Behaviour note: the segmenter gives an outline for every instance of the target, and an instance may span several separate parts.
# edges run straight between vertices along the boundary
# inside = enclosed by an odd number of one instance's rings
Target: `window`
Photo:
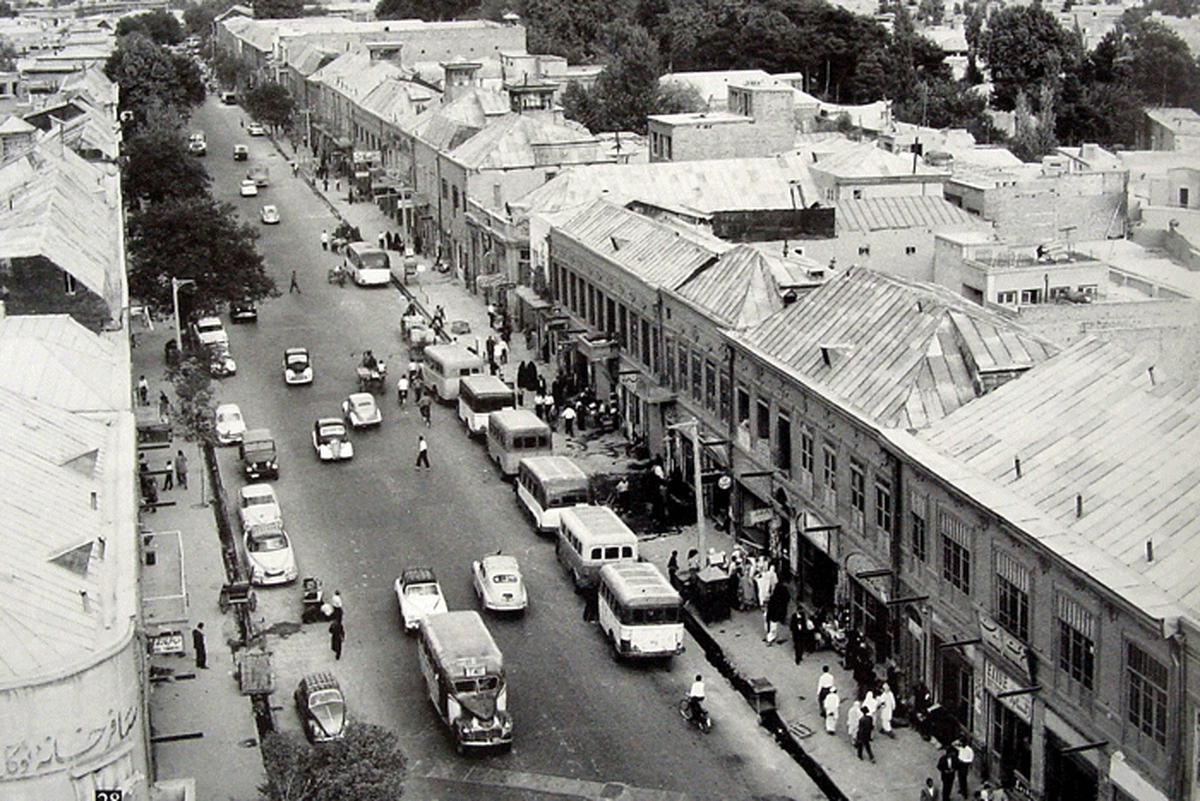
[[[852,195],[853,199],[863,199],[863,189],[852,189]]]
[[[750,396],[745,387],[739,385],[736,389],[736,418],[735,422],[740,426],[745,423],[748,431],[750,416]]]
[[[1036,304],[1041,302],[1042,291],[1039,289],[1033,289],[1031,290],[1021,290],[1020,295],[1020,301],[1022,305]]]
[[[1004,305],[1016,305],[1018,296],[1016,291],[1006,291],[997,293],[997,303]]]
[[[719,375],[718,410],[719,418],[724,422],[729,423],[731,412],[731,399],[728,373],[722,371]]]
[[[453,209],[455,214],[457,214],[459,207],[459,191],[457,186],[452,186]]]
[[[63,273],[64,291],[68,296],[77,294],[78,287],[76,279],[74,275],[65,271]]]
[[[1127,683],[1129,711],[1128,716],[1129,722],[1142,734],[1150,738],[1160,746],[1166,746],[1167,706],[1167,688],[1168,672],[1167,667],[1130,642],[1127,648]]]
[[[889,534],[893,532],[893,508],[891,483],[881,478],[876,478],[875,487],[875,525],[882,531]]]
[[[792,468],[792,456],[791,427],[789,415],[781,411],[777,418],[775,461],[775,466],[786,473],[790,473]]]
[[[664,343],[664,370],[667,387],[675,388],[675,355],[673,338],[666,337]]]
[[[924,496],[914,492],[911,497],[910,503],[911,507],[910,515],[911,529],[911,552],[916,559],[922,562],[927,561],[927,502]]]
[[[865,512],[865,466],[859,461],[855,459],[850,459],[850,503],[853,508],[861,513]]]
[[[716,411],[716,398],[717,392],[716,369],[715,363],[708,359],[705,364],[705,398],[704,402],[705,408],[711,411]]]
[[[618,318],[618,341],[622,349],[625,348],[627,344],[628,309],[623,305],[619,305]]]
[[[448,199],[449,195],[449,190],[447,181],[443,178],[441,181],[441,192],[443,199]]]
[[[756,438],[761,442],[769,442],[770,436],[770,410],[769,401],[762,399],[758,399],[756,406]]]
[[[814,438],[811,429],[804,427],[801,431],[801,469],[810,474],[814,472]]]
[[[1095,649],[1094,618],[1086,609],[1068,597],[1059,594],[1057,601],[1057,613],[1059,628],[1059,667],[1072,680],[1085,689],[1091,690],[1094,685]]]
[[[905,255],[915,255],[918,249],[914,246],[905,246]]]
[[[826,443],[823,449],[823,469],[822,482],[825,487],[832,491],[836,491],[837,481],[836,477],[837,469],[837,458],[836,449],[831,445]]]
[[[686,392],[689,385],[688,376],[689,378],[689,356],[686,348],[681,342],[678,351],[678,390],[681,392]]]
[[[629,315],[629,331],[628,352],[632,359],[637,359],[640,351],[639,342],[639,322],[637,314],[630,310]]]
[[[1004,628],[1023,642],[1029,642],[1029,571],[1022,565],[1005,552],[996,553],[996,566],[995,589],[996,593],[995,608],[997,620]]]
[[[863,245],[858,247],[858,255],[863,256],[870,256],[870,245]]]
[[[970,532],[964,523],[943,510],[939,516],[939,527],[942,543],[942,571],[944,579],[966,594],[970,595]]]
[[[651,336],[650,320],[642,320],[641,325],[641,357],[640,361],[644,364],[652,367],[652,363],[650,350]]]
[[[699,353],[692,353],[692,397],[698,402],[703,401],[703,359]]]

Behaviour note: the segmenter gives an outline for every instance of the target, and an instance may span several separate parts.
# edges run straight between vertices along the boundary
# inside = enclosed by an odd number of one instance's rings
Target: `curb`
[[[850,801],[836,785],[822,766],[813,759],[791,733],[786,723],[779,716],[774,708],[759,712],[759,724],[771,732],[779,746],[790,755],[806,772],[826,798],[832,801]],[[705,653],[707,659],[731,684],[753,708],[759,697],[753,680],[742,675],[695,615],[689,605],[684,605],[683,621],[688,632],[697,642]]]

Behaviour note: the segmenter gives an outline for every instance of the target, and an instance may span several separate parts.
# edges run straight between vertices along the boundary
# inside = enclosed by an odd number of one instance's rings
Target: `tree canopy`
[[[304,0],[253,0],[254,17],[260,19],[283,19],[300,17],[304,15]]]
[[[118,39],[117,46],[105,64],[105,75],[119,85],[121,109],[132,111],[135,125],[145,121],[152,108],[168,107],[184,113],[205,100],[206,91],[202,76],[196,63],[185,56],[173,54],[154,42],[150,37],[138,30]]]
[[[427,21],[441,21],[452,20],[478,7],[480,2],[472,0],[378,0],[375,11],[377,19],[421,19]],[[543,52],[531,50],[530,52]]]
[[[142,125],[137,126],[123,144],[124,167],[122,171],[123,195],[127,202],[143,201],[153,203],[172,198],[183,198],[206,194],[210,179],[200,160],[189,154],[182,130],[182,120],[168,110],[160,107],[153,107],[147,111],[147,118]]]
[[[273,732],[265,737],[262,745],[263,761],[269,781],[258,789],[271,801],[393,801],[401,796],[407,767],[395,734],[378,726],[350,720],[343,740],[311,746],[294,732]]]
[[[295,101],[288,89],[279,83],[267,82],[258,85],[243,96],[243,104],[249,113],[260,122],[276,127],[286,128],[291,125],[296,106]]]
[[[135,31],[143,33],[148,36],[156,43],[160,45],[170,45],[177,44],[183,40],[184,36],[182,26],[174,15],[163,10],[154,10],[121,18],[117,23],[116,34],[119,38]]]
[[[1000,110],[1014,110],[1018,94],[1024,92],[1027,97],[1038,97],[1042,82],[1058,80],[1061,72],[1074,66],[1080,54],[1078,44],[1050,12],[1037,4],[1028,6],[1010,6],[995,13],[988,22],[982,43],[994,85],[992,104]]]

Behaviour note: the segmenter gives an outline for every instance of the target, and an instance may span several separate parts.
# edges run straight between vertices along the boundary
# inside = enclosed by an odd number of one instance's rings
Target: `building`
[[[1164,151],[1174,151],[1194,154],[1200,151],[1200,114],[1191,108],[1154,108],[1145,110],[1142,127],[1138,130],[1137,149]]]
[[[945,184],[950,177],[950,170],[929,166],[916,153],[905,155],[890,153],[872,143],[850,144],[835,142],[814,147],[814,162],[810,168],[815,182],[823,194],[823,200],[830,204],[837,204],[844,200],[857,200],[890,197],[915,196],[942,198]],[[828,151],[822,151],[826,147],[833,147]]]
[[[788,151],[794,147],[796,127],[794,112],[794,88],[784,84],[747,82],[743,84],[729,83],[727,111],[714,111],[648,116],[651,161],[683,161],[709,159],[747,158],[768,156]]]

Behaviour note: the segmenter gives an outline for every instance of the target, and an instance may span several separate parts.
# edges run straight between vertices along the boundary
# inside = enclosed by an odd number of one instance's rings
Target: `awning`
[[[845,564],[846,570],[850,577],[866,589],[881,602],[885,604],[890,600],[889,588],[890,582],[890,575],[882,575],[887,569],[869,555],[860,551],[851,553],[846,557]]]
[[[540,297],[531,287],[525,286],[518,286],[515,291],[516,296],[533,310],[550,308],[552,304]]]
[[[638,398],[651,405],[658,405],[676,400],[676,395],[672,390],[664,388],[656,382],[639,373],[626,373],[621,375],[620,380],[621,386]]]
[[[477,289],[492,288],[497,288],[506,286],[510,286],[514,284],[505,273],[491,273],[479,276],[475,280]]]
[[[1127,764],[1125,756],[1122,752],[1118,751],[1111,756],[1109,775],[1110,779],[1126,794],[1137,801],[1168,801],[1167,796],[1158,790],[1148,781]]]

